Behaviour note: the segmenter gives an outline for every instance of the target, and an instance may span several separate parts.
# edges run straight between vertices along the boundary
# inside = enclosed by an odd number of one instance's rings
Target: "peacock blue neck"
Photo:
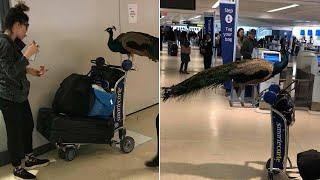
[[[280,73],[283,69],[287,67],[289,59],[288,54],[284,54],[283,56],[282,54],[281,62],[277,62],[273,64],[273,69],[272,76],[273,76]]]
[[[108,46],[111,51],[118,52],[119,50],[119,43],[113,39],[113,31],[110,31],[109,33]]]
[[[109,35],[108,44],[109,46],[112,42],[113,44],[114,39],[113,41],[113,31],[109,31]]]

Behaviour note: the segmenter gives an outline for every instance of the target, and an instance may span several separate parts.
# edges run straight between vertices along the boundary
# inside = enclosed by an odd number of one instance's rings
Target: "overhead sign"
[[[160,8],[168,8],[177,9],[192,10],[196,10],[196,0],[160,0]]]

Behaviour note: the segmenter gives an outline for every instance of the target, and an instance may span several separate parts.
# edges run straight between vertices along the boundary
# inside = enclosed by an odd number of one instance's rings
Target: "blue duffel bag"
[[[93,86],[93,92],[94,96],[95,96],[93,105],[88,115],[90,117],[96,117],[106,119],[112,115],[115,105],[116,98],[116,94],[111,92],[112,93],[107,92],[103,89],[96,86]]]

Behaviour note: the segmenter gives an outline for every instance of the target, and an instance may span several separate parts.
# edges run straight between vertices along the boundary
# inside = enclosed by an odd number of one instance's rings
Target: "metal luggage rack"
[[[286,90],[296,81],[292,81],[285,89],[281,90],[278,94],[285,94],[285,97],[278,98],[274,105],[271,105],[271,131],[272,137],[271,158],[267,161],[266,166],[268,173],[268,179],[273,180],[275,176],[283,174],[289,179],[295,179],[296,177],[289,176],[287,170],[290,169],[295,169],[298,168],[293,166],[292,162],[288,156],[289,140],[289,127],[293,125],[295,121],[295,107],[293,106],[291,117],[291,121],[288,121],[284,114],[276,109],[275,106],[281,100],[285,98],[289,98],[293,102],[290,92],[294,90],[294,88],[288,91]],[[264,90],[261,94],[260,92],[258,101],[262,100],[264,93],[268,90]],[[296,173],[298,172],[290,171],[290,173]]]
[[[116,83],[114,88],[116,95],[116,104],[113,112],[114,128],[114,134],[118,133],[119,140],[115,140],[115,135],[111,140],[107,138],[105,143],[113,147],[120,145],[120,148],[123,153],[130,153],[134,149],[135,145],[135,140],[131,137],[127,135],[126,129],[124,125],[125,121],[124,97],[125,89],[125,83],[127,75],[127,71],[126,71],[120,66],[111,65],[107,65],[103,62],[102,64],[110,68],[122,71],[124,74]],[[87,145],[88,143],[83,144],[81,143],[75,143],[69,142],[67,143],[60,139],[55,144],[58,149],[58,154],[60,158],[65,160],[70,161],[74,160],[77,155],[78,151],[82,145]],[[92,60],[91,63],[98,65],[99,62],[96,62],[96,60]],[[133,68],[129,70],[134,70]],[[92,73],[90,71],[88,74]],[[101,66],[101,61],[100,64]]]

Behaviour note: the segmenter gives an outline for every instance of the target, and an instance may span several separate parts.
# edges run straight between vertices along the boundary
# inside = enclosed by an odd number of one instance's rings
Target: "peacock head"
[[[116,32],[116,27],[114,26],[111,27],[109,27],[104,31],[110,32],[108,33],[112,33],[114,29]]]

